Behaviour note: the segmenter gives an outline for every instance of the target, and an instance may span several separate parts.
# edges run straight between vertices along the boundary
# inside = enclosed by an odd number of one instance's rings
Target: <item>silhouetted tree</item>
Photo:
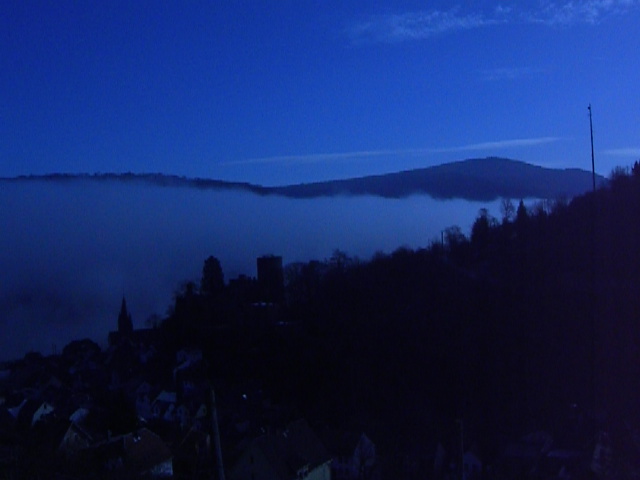
[[[522,199],[521,199],[518,206],[516,214],[516,221],[520,223],[525,221],[528,217],[528,213],[526,208]]]
[[[216,257],[210,256],[204,261],[200,290],[202,294],[214,296],[220,293],[224,287],[224,281],[223,272],[219,261]]]
[[[501,209],[502,219],[503,223],[511,222],[514,218],[516,213],[516,209],[511,199],[505,198],[501,199],[500,211]]]
[[[624,187],[630,180],[631,174],[631,170],[627,167],[617,166],[610,172],[609,179],[611,188],[615,189]]]
[[[444,230],[444,242],[450,256],[462,264],[466,263],[469,250],[469,243],[459,226],[455,225]]]
[[[491,229],[495,223],[495,219],[489,215],[487,208],[482,208],[479,212],[478,216],[472,226],[471,239],[472,244],[477,254],[484,256],[489,243],[489,239],[491,234]]]
[[[444,237],[445,245],[451,250],[455,249],[466,241],[466,238],[461,229],[458,225],[454,225],[445,229],[444,233]]]
[[[338,249],[335,249],[332,254],[331,258],[329,260],[329,264],[337,271],[341,272],[352,263],[352,259],[345,252]]]
[[[528,212],[526,207],[524,204],[523,200],[520,200],[517,210],[516,215],[515,223],[517,235],[522,239],[522,237],[525,233],[529,218]]]
[[[356,262],[337,249],[328,261],[289,265],[285,270],[288,303],[276,314],[296,323],[296,328],[284,329],[276,322],[257,333],[244,329],[237,343],[225,341],[224,348],[214,349],[218,365],[234,365],[234,375],[255,375],[276,398],[287,399],[321,423],[342,424],[358,416],[358,423],[380,418],[380,436],[405,441],[416,428],[445,428],[464,410],[466,431],[494,432],[499,424],[515,435],[535,424],[553,431],[567,401],[582,403],[589,397],[589,329],[583,325],[590,312],[583,296],[589,285],[584,266],[589,264],[589,195],[566,202],[541,203],[537,211],[527,209],[523,201],[503,209],[501,225],[483,208],[472,226],[470,241],[457,226],[445,230],[445,256],[439,243],[420,251],[402,247],[391,254],[378,253],[368,262]],[[596,193],[602,212],[598,252],[608,256],[598,265],[602,291],[598,314],[607,320],[606,331],[626,333],[605,335],[598,341],[600,372],[621,372],[602,380],[602,403],[619,418],[637,418],[633,392],[638,391],[640,364],[637,360],[637,314],[640,304],[635,287],[640,283],[640,255],[635,254],[640,237],[637,219],[640,215],[640,182],[628,177],[620,189],[603,189]],[[216,304],[184,290],[176,309],[185,324],[199,318],[198,305]],[[195,338],[201,342],[203,329],[193,328]],[[489,438],[482,439],[488,450],[496,447]],[[384,391],[386,395],[369,395],[371,391]]]

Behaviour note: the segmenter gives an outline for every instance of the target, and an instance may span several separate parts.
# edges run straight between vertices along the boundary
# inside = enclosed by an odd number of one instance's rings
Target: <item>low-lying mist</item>
[[[0,238],[0,308],[1,360],[22,357],[26,351],[36,350],[47,354],[60,349],[71,340],[88,337],[104,345],[108,331],[115,328],[121,298],[125,294],[136,327],[143,327],[152,314],[163,316],[170,305],[176,288],[184,280],[199,281],[203,260],[210,255],[220,258],[226,281],[241,274],[256,276],[255,257],[266,254],[282,255],[284,263],[328,258],[336,248],[352,256],[367,260],[377,251],[390,252],[401,246],[420,248],[439,238],[442,229],[458,224],[466,234],[481,207],[487,207],[495,216],[498,202],[489,205],[458,200],[438,201],[426,196],[417,196],[396,200],[371,197],[341,197],[295,200],[274,196],[263,197],[244,192],[168,188],[111,182],[78,181],[58,183],[42,181],[4,182],[0,186],[0,220],[4,230]]]

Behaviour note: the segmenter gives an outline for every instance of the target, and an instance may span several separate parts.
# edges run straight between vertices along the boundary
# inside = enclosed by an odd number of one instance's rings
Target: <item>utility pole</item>
[[[464,463],[464,430],[463,417],[456,419],[456,423],[458,423],[460,427],[460,453],[459,451],[460,459],[460,479],[465,480]]]
[[[592,176],[593,188],[594,193],[596,189],[595,171],[595,167],[594,144],[593,134],[592,113],[592,108],[590,103],[588,109],[589,113],[590,127],[591,149]]]
[[[211,421],[211,433],[213,442],[215,467],[215,480],[225,480],[224,470],[221,447],[219,429],[217,414],[217,409],[213,385],[210,388],[210,394],[209,401]]]
[[[593,192],[591,200],[591,211],[590,234],[591,238],[590,255],[590,284],[590,290],[591,327],[590,364],[591,370],[590,374],[591,378],[591,404],[593,419],[594,435],[597,431],[596,408],[597,410],[596,372],[596,309],[597,305],[596,298],[596,212],[596,191],[594,149],[592,111],[591,103],[588,107],[589,115],[590,131]]]

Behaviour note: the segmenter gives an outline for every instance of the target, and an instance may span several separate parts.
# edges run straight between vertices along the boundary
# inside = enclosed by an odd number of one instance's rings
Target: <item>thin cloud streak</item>
[[[412,156],[439,153],[472,151],[493,150],[500,150],[523,147],[538,146],[563,140],[561,137],[540,137],[536,138],[513,139],[484,142],[460,146],[451,147],[408,149],[359,151],[294,155],[289,155],[265,157],[226,162],[222,165],[236,165],[282,163],[298,164],[303,163],[315,163],[340,160],[358,160],[372,157],[391,156]]]
[[[436,150],[439,152],[449,152],[483,150],[499,150],[523,147],[538,146],[559,141],[563,139],[560,137],[540,137],[538,138],[527,138],[484,142],[455,147],[445,148]]]
[[[370,157],[390,156],[406,153],[417,152],[419,150],[375,150],[373,151],[356,151],[348,152],[326,153],[275,156],[265,157],[260,157],[234,161],[225,162],[221,165],[242,165],[257,164],[280,163],[315,163],[334,160],[358,159]]]
[[[478,12],[461,13],[459,8],[448,10],[429,10],[371,16],[351,26],[347,32],[353,44],[380,43],[394,43],[412,40],[420,40],[458,31],[475,29],[502,24],[538,24],[551,27],[581,24],[597,24],[606,17],[623,15],[640,5],[640,0],[588,0],[583,2],[570,1],[562,3],[548,2],[533,10],[523,10],[513,7],[498,6],[488,13]]]
[[[479,28],[496,23],[497,19],[486,18],[482,14],[476,13],[461,15],[456,9],[447,11],[438,10],[410,12],[400,14],[378,15],[356,24],[349,31],[349,35],[354,43],[400,42],[406,40],[419,40],[454,31]]]
[[[601,152],[606,155],[625,157],[633,157],[640,158],[640,147],[628,147],[630,148],[611,149]]]
[[[588,1],[578,2],[570,1],[563,4],[550,3],[538,11],[527,14],[525,18],[532,23],[538,23],[549,26],[566,26],[576,24],[597,24],[605,17],[625,14],[633,8],[638,6],[639,2],[636,0],[586,0]]]

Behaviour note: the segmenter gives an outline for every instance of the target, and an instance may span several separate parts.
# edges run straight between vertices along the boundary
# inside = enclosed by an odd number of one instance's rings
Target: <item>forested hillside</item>
[[[228,288],[214,297],[202,297],[193,286],[179,293],[175,309],[164,325],[173,342],[201,342],[212,347],[213,364],[226,366],[218,373],[231,381],[241,378],[260,379],[276,398],[294,402],[310,419],[332,425],[354,425],[375,432],[387,448],[407,447],[418,439],[451,437],[456,419],[464,419],[468,437],[478,442],[489,456],[504,438],[528,431],[551,430],[560,444],[592,449],[596,428],[616,432],[619,439],[630,425],[638,426],[637,396],[640,389],[640,330],[638,326],[640,274],[640,168],[615,173],[609,186],[567,202],[541,203],[528,208],[504,202],[503,219],[496,219],[481,211],[468,238],[455,226],[444,232],[443,241],[415,251],[401,248],[390,255],[380,254],[368,261],[353,259],[338,250],[328,261],[289,265],[286,270],[286,303],[251,310],[251,300]]]

